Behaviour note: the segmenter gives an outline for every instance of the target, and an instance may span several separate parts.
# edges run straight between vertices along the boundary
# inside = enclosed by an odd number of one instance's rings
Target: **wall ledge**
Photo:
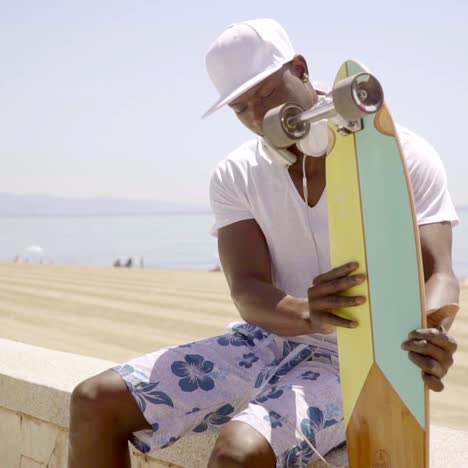
[[[67,430],[69,423],[69,405],[71,392],[78,383],[113,366],[114,362],[34,346],[0,338],[0,416],[3,420],[0,425],[5,433],[5,437],[0,437],[0,460],[18,460],[32,458],[31,454],[41,453],[41,438],[56,443],[53,453],[60,453],[60,463],[49,464],[47,460],[39,461],[44,467],[55,468],[65,468],[67,437]],[[133,468],[184,467],[197,468],[206,466],[206,461],[216,438],[215,433],[205,435],[191,435],[183,438],[172,446],[154,453],[150,456],[143,456],[132,449]],[[468,432],[440,427],[431,426],[431,468],[456,468],[468,465]],[[347,458],[345,449],[337,449],[326,456],[328,462],[337,466],[345,466]],[[317,468],[326,466],[321,462],[316,462],[310,466]],[[12,439],[18,452],[13,453],[11,448]],[[36,436],[31,438],[31,429],[27,427],[34,429]],[[11,468],[19,468],[20,464],[12,464]],[[10,431],[7,426],[17,428]],[[30,448],[36,443],[38,447]]]

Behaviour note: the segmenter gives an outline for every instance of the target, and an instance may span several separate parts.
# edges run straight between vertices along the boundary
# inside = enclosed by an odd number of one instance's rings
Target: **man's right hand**
[[[359,266],[357,262],[352,262],[338,267],[318,276],[314,279],[313,284],[308,290],[308,300],[310,319],[310,324],[315,333],[324,333],[326,334],[334,332],[336,327],[355,328],[359,324],[355,321],[346,319],[337,315],[335,310],[347,307],[355,307],[363,304],[366,300],[366,296],[344,296],[339,294],[364,282],[367,276],[363,274],[351,275]]]

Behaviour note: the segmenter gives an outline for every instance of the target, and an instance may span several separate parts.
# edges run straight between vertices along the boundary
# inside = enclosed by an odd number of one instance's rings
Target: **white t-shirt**
[[[241,220],[255,219],[265,236],[271,258],[273,284],[288,295],[306,299],[308,289],[316,276],[331,269],[329,241],[327,199],[326,188],[318,203],[312,208],[306,205],[296,188],[286,167],[273,162],[276,158],[268,153],[272,150],[264,146],[260,137],[241,146],[218,164],[210,183],[210,200],[215,219],[212,234],[216,236],[218,229]],[[400,126],[396,126],[413,188],[417,221],[419,225],[445,221],[449,221],[454,225],[459,221],[448,190],[446,172],[436,151],[425,139]],[[314,335],[310,336],[292,337],[288,339],[302,342],[315,343],[314,337],[336,344],[336,335]]]

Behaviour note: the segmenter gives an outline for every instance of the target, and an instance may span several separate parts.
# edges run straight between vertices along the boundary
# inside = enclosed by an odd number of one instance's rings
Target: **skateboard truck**
[[[332,90],[321,103],[308,110],[304,110],[301,106],[291,103],[287,103],[272,109],[266,113],[263,123],[263,132],[265,139],[278,148],[285,148],[304,138],[309,133],[311,125],[323,119],[331,119],[340,133],[346,135],[360,131],[363,127],[362,118],[367,115],[375,113],[380,109],[383,103],[383,90],[378,80],[369,73],[361,72],[337,82]]]

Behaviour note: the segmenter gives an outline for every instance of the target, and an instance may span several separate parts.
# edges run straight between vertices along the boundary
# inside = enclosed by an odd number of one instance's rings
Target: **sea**
[[[77,216],[13,217],[0,218],[0,262],[27,261],[35,263],[56,264],[112,266],[116,261],[125,264],[130,260],[133,267],[157,268],[185,270],[209,270],[216,267],[219,263],[216,240],[210,233],[213,222],[213,214],[205,212],[204,213],[166,213],[141,215]],[[468,207],[457,209],[461,223],[454,229],[453,248],[453,262],[456,275],[461,279],[468,279]]]

